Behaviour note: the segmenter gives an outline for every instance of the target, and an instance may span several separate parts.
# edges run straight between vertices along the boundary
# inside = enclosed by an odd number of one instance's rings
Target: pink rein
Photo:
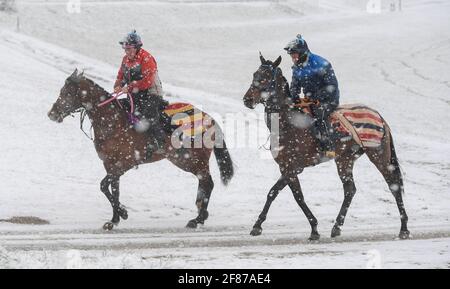
[[[134,115],[134,101],[132,95],[129,93],[127,93],[128,98],[129,96],[130,102],[130,112],[128,112],[128,117],[129,121],[133,124],[137,123],[140,120],[135,116]],[[102,102],[97,105],[99,107],[103,106],[115,100],[116,100],[120,107],[123,108],[121,104],[118,100],[117,98],[122,95],[126,93],[123,92],[118,92],[120,93],[114,93],[110,94],[112,97]]]
[[[115,100],[120,96],[124,94],[123,92],[118,92],[120,93],[114,93],[110,94],[112,97],[102,102],[97,105],[99,107],[103,106],[113,101],[114,100]]]

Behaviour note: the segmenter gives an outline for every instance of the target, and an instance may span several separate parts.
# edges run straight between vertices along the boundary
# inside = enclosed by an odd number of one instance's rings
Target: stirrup
[[[147,146],[147,150],[150,151],[153,155],[153,153],[158,154],[163,154],[165,151],[164,147],[159,146],[159,145],[154,144],[150,144]]]
[[[153,154],[163,154],[165,153],[165,149],[164,148],[154,144],[148,144],[146,148],[146,160],[150,160],[152,158]]]
[[[149,144],[149,147],[151,147],[152,151],[157,154],[161,154],[165,152],[165,141],[158,142],[157,140],[153,140],[155,141],[151,144]]]
[[[336,152],[334,151],[325,151],[325,156],[328,158],[335,158],[336,156]]]

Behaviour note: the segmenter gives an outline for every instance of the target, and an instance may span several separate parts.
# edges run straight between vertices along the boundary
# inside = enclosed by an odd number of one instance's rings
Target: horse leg
[[[129,217],[127,211],[124,206],[121,205],[119,200],[120,192],[119,188],[120,182],[119,183],[120,176],[116,176],[108,174],[101,182],[101,190],[105,195],[110,202],[113,210],[113,216],[110,222],[106,222],[103,227],[104,230],[112,230],[114,226],[120,222],[120,218],[125,220]],[[109,189],[110,185],[112,194]]]
[[[342,205],[331,232],[331,239],[341,235],[341,226],[343,226],[345,219],[347,213],[353,198],[356,193],[356,189],[353,178],[353,169],[354,163],[356,159],[352,156],[346,157],[340,157],[336,162],[338,173],[343,185],[344,193],[344,199]]]
[[[316,218],[311,211],[304,200],[304,198],[299,180],[297,176],[289,178],[289,186],[293,194],[295,200],[307,218],[310,224],[311,228],[311,234],[309,238],[310,241],[318,240],[320,239],[320,235],[317,230],[318,222]]]
[[[198,175],[199,183],[197,194],[196,203],[198,210],[198,215],[196,218],[189,221],[186,227],[191,228],[197,228],[197,224],[204,224],[204,221],[208,218],[209,214],[207,209],[212,191],[214,187],[214,183],[211,176],[209,172]]]
[[[283,176],[280,177],[280,178],[273,187],[272,187],[267,196],[267,199],[264,207],[262,211],[254,225],[252,230],[250,234],[253,236],[256,236],[261,235],[262,231],[262,223],[266,220],[267,214],[272,203],[275,199],[279,193],[288,183],[289,182],[287,178]]]
[[[399,235],[399,239],[409,239],[410,233],[407,227],[408,217],[405,208],[402,196],[404,192],[403,179],[399,165],[397,157],[394,150],[392,141],[392,137],[390,135],[390,148],[385,145],[383,150],[373,150],[373,149],[366,151],[366,153],[372,163],[374,163],[377,168],[383,176],[385,180],[388,185],[390,190],[396,201],[397,205],[400,215],[401,223],[401,227]],[[379,154],[387,154],[387,149],[391,149],[391,159],[386,161],[387,158]]]

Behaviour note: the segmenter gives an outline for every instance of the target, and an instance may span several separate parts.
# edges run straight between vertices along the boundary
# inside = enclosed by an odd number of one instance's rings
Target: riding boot
[[[335,156],[335,142],[333,137],[333,133],[331,125],[329,121],[324,119],[321,123],[320,126],[321,134],[322,138],[321,139],[323,149],[324,147],[325,155],[330,158],[334,158]]]
[[[161,127],[161,125],[154,122],[153,121],[152,126],[155,128],[149,130],[149,136],[150,136],[152,140],[149,145],[149,149],[150,148],[156,153],[160,153],[164,152],[165,142],[165,134]]]
[[[151,159],[153,154],[163,154],[165,151],[165,142],[166,134],[160,121],[160,117],[159,116],[160,112],[155,110],[151,113],[151,117],[148,119],[149,127],[147,131],[148,139],[146,154],[146,159]]]
[[[319,149],[322,151],[326,151],[327,149],[327,144],[324,140],[326,137],[324,134],[322,126],[320,125],[321,121],[319,120],[315,120],[315,121],[311,127],[312,134],[319,142]]]
[[[137,107],[141,113],[142,117],[141,121],[145,122],[145,132],[148,136],[148,140],[146,152],[146,159],[151,159],[153,153],[161,154],[164,153],[165,141],[166,135],[163,129],[161,122],[161,111],[167,103],[159,96],[155,95],[151,95],[147,92],[143,92],[137,97],[138,101],[136,101]]]
[[[335,157],[335,152],[334,137],[333,130],[329,121],[329,117],[332,112],[336,107],[338,105],[323,104],[316,107],[312,107],[313,114],[316,119],[314,124],[312,127],[313,131],[316,135],[320,135],[319,139],[321,151],[325,152],[326,156],[331,158]]]

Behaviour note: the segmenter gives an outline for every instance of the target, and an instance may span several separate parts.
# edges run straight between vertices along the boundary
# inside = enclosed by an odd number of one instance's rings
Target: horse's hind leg
[[[106,222],[103,227],[104,230],[112,230],[114,226],[120,222],[120,218],[127,220],[128,216],[127,210],[121,205],[119,200],[120,194],[119,186],[120,184],[119,180],[121,176],[108,175],[101,181],[101,190],[105,195],[110,202],[113,210],[113,216],[110,222]],[[112,194],[109,189],[110,185]]]
[[[214,187],[214,183],[210,174],[209,161],[212,150],[207,148],[199,149],[182,148],[172,152],[168,157],[168,160],[181,169],[187,172],[191,173],[197,177],[199,182],[196,201],[196,205],[198,209],[198,215],[196,218],[189,221],[186,227],[191,228],[196,228],[198,224],[203,224],[209,215],[207,210],[211,194]]]
[[[199,181],[198,191],[197,192],[196,205],[198,209],[198,215],[196,218],[189,221],[186,227],[191,228],[196,228],[198,224],[204,224],[204,221],[208,218],[209,214],[207,210],[211,194],[214,187],[214,183],[210,174],[208,169],[208,171],[203,173],[197,174]]]
[[[341,227],[343,226],[345,219],[347,213],[353,198],[356,192],[356,189],[353,178],[353,169],[354,163],[357,158],[355,156],[361,155],[364,152],[360,151],[355,154],[352,154],[348,156],[340,156],[339,159],[336,159],[336,163],[339,176],[342,182],[344,191],[344,199],[341,208],[337,217],[336,222],[332,229],[331,234],[331,239],[341,235]]]
[[[385,141],[381,149],[368,149],[366,152],[371,162],[374,163],[377,168],[383,176],[388,185],[391,192],[395,198],[401,219],[401,227],[399,235],[399,239],[408,239],[410,234],[407,228],[408,216],[407,216],[402,196],[404,192],[403,183],[403,179],[396,154],[393,145],[391,136],[389,135],[390,141]],[[390,155],[391,157],[387,159],[386,155]]]

